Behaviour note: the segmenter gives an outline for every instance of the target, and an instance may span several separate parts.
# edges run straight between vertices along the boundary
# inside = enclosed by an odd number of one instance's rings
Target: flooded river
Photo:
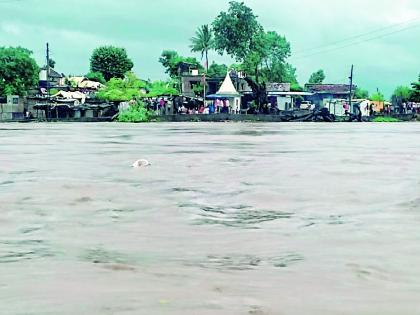
[[[291,124],[203,123],[130,125],[126,124],[6,124],[0,125],[0,315],[96,315],[173,314],[177,315],[356,314],[420,314],[420,123],[386,124]],[[129,166],[140,157],[150,160],[152,167],[135,169]]]

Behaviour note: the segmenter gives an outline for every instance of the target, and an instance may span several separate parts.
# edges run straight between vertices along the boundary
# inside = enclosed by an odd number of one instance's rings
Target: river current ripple
[[[51,124],[2,124],[0,130],[0,314],[24,315],[87,314],[173,314],[177,315],[236,314],[420,314],[420,123],[382,124],[350,124],[167,123],[138,125],[107,123],[95,124]],[[129,167],[139,158],[149,159],[151,167],[136,169]]]

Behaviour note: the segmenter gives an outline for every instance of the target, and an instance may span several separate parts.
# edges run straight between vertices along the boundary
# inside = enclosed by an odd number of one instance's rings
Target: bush
[[[151,118],[151,114],[149,113],[145,107],[143,102],[137,102],[139,103],[130,106],[129,109],[120,112],[118,116],[118,121],[121,122],[130,122],[134,123],[145,122],[149,122]]]

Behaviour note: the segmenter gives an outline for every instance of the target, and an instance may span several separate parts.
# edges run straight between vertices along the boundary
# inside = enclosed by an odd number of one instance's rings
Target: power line
[[[21,2],[24,0],[0,0],[0,4],[3,3],[10,3],[17,2]]]
[[[297,51],[293,53],[296,54],[306,53],[312,50],[317,50],[325,48],[329,46],[332,46],[359,38],[365,37],[372,34],[383,32],[383,31],[414,22],[420,20],[420,17],[418,17],[413,19],[404,21],[405,22],[398,23],[384,27],[367,32],[356,35],[355,35],[333,42],[323,45],[317,46],[310,48]]]
[[[332,48],[308,54],[302,54],[301,56],[293,57],[292,55],[291,59],[298,60],[298,59],[302,59],[321,54],[328,53],[334,51],[339,50],[371,41],[389,36],[398,33],[411,29],[415,28],[420,26],[420,24],[416,24],[409,27],[398,30],[393,32],[382,34],[381,35],[369,38],[363,40],[350,43],[343,46],[336,47],[332,47]]]

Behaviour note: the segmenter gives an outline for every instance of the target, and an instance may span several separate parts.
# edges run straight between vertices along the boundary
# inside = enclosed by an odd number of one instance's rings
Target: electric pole
[[[351,71],[349,79],[350,81],[350,85],[349,102],[349,107],[351,113],[352,111],[352,100],[353,84],[353,73],[354,67],[352,64],[351,69]]]
[[[203,106],[206,107],[206,71],[203,75]]]
[[[50,64],[50,59],[49,52],[50,54],[49,47],[49,43],[46,43],[46,72],[47,90],[47,120],[49,119],[50,113],[50,102],[49,104],[50,96],[50,69],[49,62]]]

